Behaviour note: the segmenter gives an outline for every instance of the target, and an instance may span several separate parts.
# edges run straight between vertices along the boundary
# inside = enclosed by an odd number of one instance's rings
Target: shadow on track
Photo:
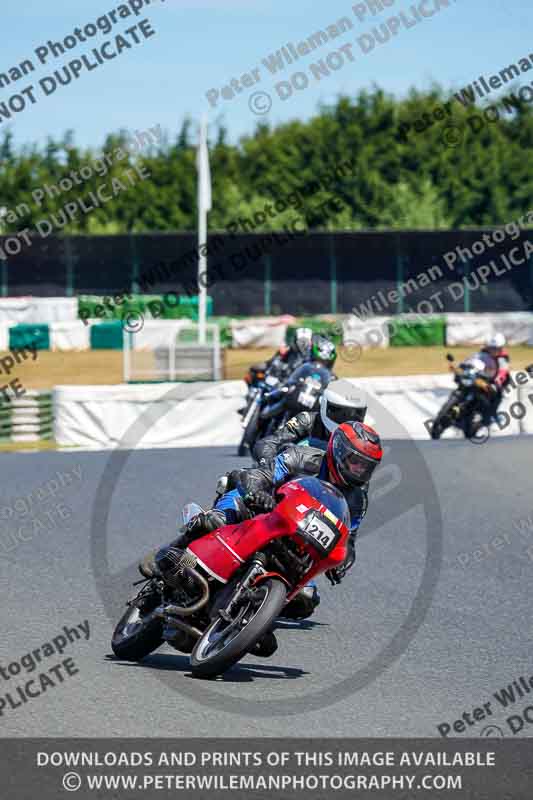
[[[275,629],[293,631],[299,630],[306,631],[311,630],[316,627],[329,627],[329,623],[323,623],[308,619],[302,620],[294,620],[287,618],[279,617],[275,623]]]
[[[251,682],[259,678],[290,680],[301,678],[309,673],[299,668],[289,667],[283,667],[266,664],[246,664],[240,663],[228,670],[225,674],[214,679],[220,682],[231,683],[238,683]],[[121,661],[111,654],[107,654],[106,659],[122,667],[147,668],[158,671],[170,671],[184,673],[184,677],[191,678],[189,657],[185,656],[165,654],[147,656],[142,662],[133,662]]]

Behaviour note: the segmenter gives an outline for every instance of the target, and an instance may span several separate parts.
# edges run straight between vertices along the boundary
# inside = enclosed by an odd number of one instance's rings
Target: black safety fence
[[[340,233],[303,233],[298,231],[256,234],[211,233],[207,245],[208,271],[206,281],[216,315],[349,313],[355,306],[373,314],[393,314],[424,309],[424,301],[430,301],[435,312],[533,311],[533,230],[523,230],[513,223],[497,229],[477,229],[454,231],[399,231]],[[39,296],[113,295],[133,293],[196,295],[198,247],[194,233],[32,238],[16,255],[8,255],[7,237],[0,237],[0,275],[2,296],[34,295]]]

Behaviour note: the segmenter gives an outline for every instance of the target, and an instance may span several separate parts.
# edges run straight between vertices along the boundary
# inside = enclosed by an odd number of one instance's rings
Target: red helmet
[[[329,473],[334,483],[343,486],[359,486],[369,481],[375,469],[381,461],[383,453],[379,436],[374,429],[363,423],[357,422],[346,422],[339,425],[330,437],[326,456]]]

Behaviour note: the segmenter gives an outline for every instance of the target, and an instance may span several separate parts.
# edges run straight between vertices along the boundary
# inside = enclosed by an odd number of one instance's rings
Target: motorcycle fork
[[[227,622],[232,622],[232,618],[231,613],[234,607],[243,599],[248,599],[251,595],[252,584],[258,577],[266,573],[264,558],[255,558],[250,567],[242,578],[238,582],[235,590],[226,606],[218,611],[220,617]]]
[[[256,406],[259,402],[259,392],[258,390],[252,401],[244,418],[241,423],[243,428],[247,428],[246,427]]]

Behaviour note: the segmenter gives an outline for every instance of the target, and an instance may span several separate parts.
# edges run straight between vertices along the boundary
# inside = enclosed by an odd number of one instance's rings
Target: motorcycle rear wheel
[[[203,678],[214,677],[223,673],[245,656],[270,628],[286,602],[287,589],[284,583],[276,578],[268,578],[254,591],[258,594],[254,603],[250,601],[238,611],[234,619],[227,621],[218,615],[198,641],[191,655],[191,667],[193,676]]]
[[[451,417],[451,412],[454,406],[458,405],[456,398],[450,398],[442,408],[435,419],[431,428],[430,435],[433,440],[438,440],[444,431],[454,423]]]

